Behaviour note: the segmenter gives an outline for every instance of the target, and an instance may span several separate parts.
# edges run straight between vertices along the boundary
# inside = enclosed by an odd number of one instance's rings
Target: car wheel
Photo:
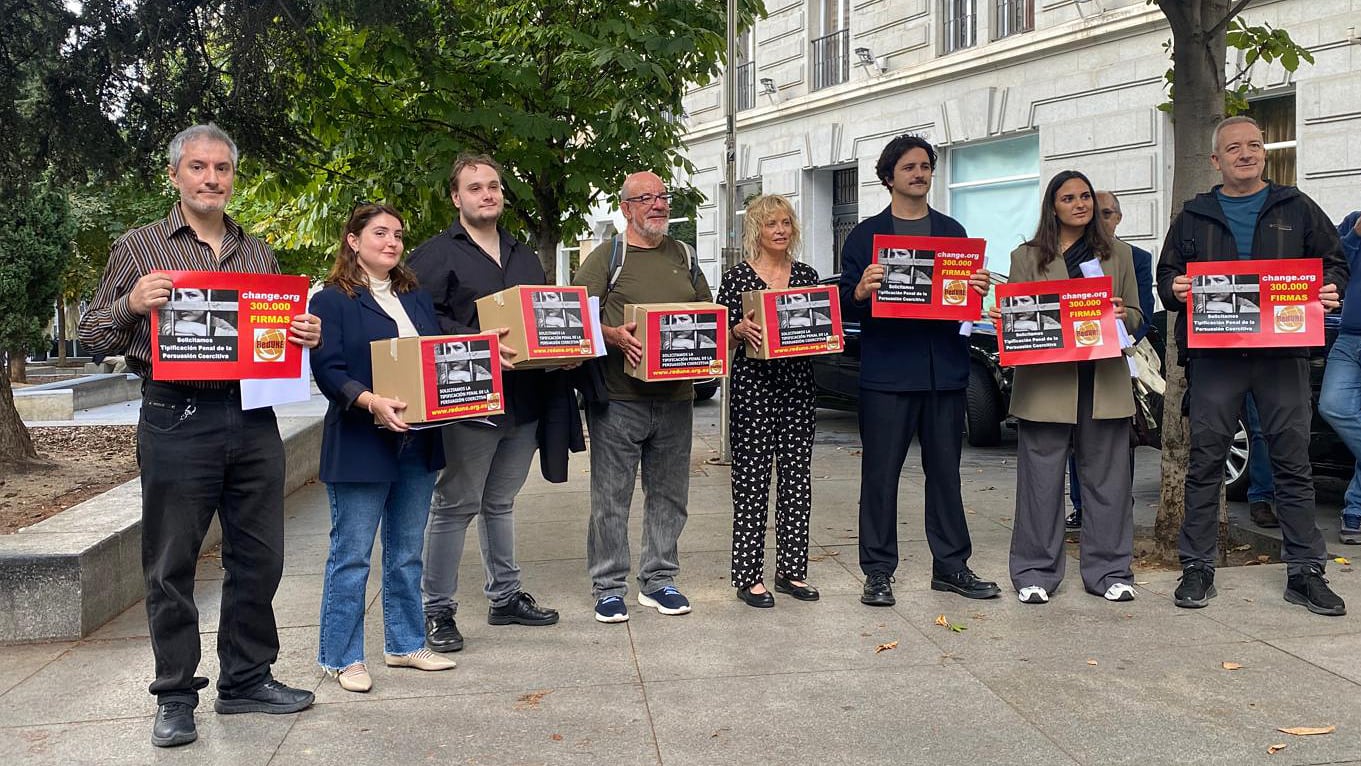
[[[1000,445],[1001,437],[1002,419],[1000,395],[987,372],[977,364],[971,364],[966,393],[966,435],[969,445],[977,447],[990,447]]]
[[[1225,465],[1225,495],[1232,500],[1245,500],[1250,481],[1249,465],[1251,444],[1245,424],[1240,420],[1231,443]]]

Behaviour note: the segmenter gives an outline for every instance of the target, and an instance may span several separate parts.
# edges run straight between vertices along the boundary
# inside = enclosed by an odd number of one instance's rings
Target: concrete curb
[[[14,394],[15,405],[20,417],[26,421],[72,421],[76,411],[133,400],[140,397],[141,379],[134,374],[95,374],[72,379],[31,386],[16,390]]]
[[[141,479],[134,479],[15,534],[0,536],[0,643],[80,639],[145,596],[141,564]],[[279,418],[279,427],[286,453],[286,493],[291,493],[317,475],[322,429],[321,417]],[[221,541],[216,520],[204,541],[205,549]]]

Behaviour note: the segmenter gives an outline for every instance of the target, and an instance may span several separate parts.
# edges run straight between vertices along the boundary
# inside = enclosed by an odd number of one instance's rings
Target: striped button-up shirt
[[[82,318],[79,327],[79,340],[89,352],[108,355],[123,353],[131,371],[146,379],[151,379],[151,316],[137,314],[130,309],[129,296],[138,280],[150,272],[175,270],[278,273],[278,263],[272,251],[260,240],[249,235],[231,218],[225,217],[225,231],[219,255],[196,235],[177,203],[166,218],[128,232],[113,245],[105,272],[91,305]]]

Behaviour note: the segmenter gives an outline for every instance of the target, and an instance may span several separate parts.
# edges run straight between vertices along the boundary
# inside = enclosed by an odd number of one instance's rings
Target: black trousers
[[[146,602],[156,677],[149,690],[161,704],[175,700],[197,705],[198,691],[207,685],[207,679],[195,675],[201,657],[198,612],[194,599],[196,562],[214,512],[218,514],[223,535],[222,558],[224,569],[217,647],[220,662],[219,691],[231,694],[248,691],[269,679],[270,667],[278,655],[278,639],[272,603],[283,569],[284,450],[272,408],[242,411],[237,389],[199,389],[151,381],[144,388],[137,449],[143,493],[142,556],[147,592]]]
[[[1276,511],[1283,535],[1282,557],[1292,575],[1309,565],[1324,566],[1327,549],[1314,517],[1315,497],[1309,451],[1310,425],[1312,415],[1308,361],[1302,358],[1252,356],[1191,360],[1188,367],[1190,431],[1190,451],[1185,489],[1185,517],[1179,539],[1179,555],[1182,565],[1198,564],[1213,567],[1217,559],[1219,489],[1224,479],[1224,465],[1246,394],[1252,392],[1269,449],[1276,492]]]
[[[862,389],[860,393],[859,425],[863,449],[859,517],[860,564],[863,572],[893,574],[899,562],[897,538],[897,502],[900,474],[913,438],[918,441],[925,478],[925,531],[932,555],[934,573],[948,575],[964,569],[971,555],[971,543],[962,501],[959,467],[962,452],[965,406],[965,391],[929,392],[881,392]]]
[[[732,458],[731,483],[734,512],[732,555],[732,584],[739,589],[763,581],[772,460],[776,469],[776,507],[777,575],[799,582],[807,578],[809,527],[812,500],[811,485],[811,460],[817,418],[811,365],[805,360],[760,361],[739,356],[733,362],[730,392],[730,438]]]

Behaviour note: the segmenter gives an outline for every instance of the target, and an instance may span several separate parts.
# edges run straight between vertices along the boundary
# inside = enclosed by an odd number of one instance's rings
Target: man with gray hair
[[[1223,466],[1246,395],[1252,394],[1270,447],[1279,522],[1283,536],[1282,557],[1288,567],[1284,599],[1320,615],[1345,615],[1345,602],[1328,587],[1324,574],[1326,547],[1314,517],[1315,501],[1309,450],[1312,411],[1307,347],[1275,348],[1187,349],[1182,358],[1186,360],[1190,425],[1190,453],[1185,486],[1185,516],[1178,545],[1183,572],[1173,603],[1183,608],[1203,608],[1215,594],[1213,569],[1217,556],[1219,494],[1224,478]],[[1158,290],[1166,307],[1178,312],[1175,331],[1179,347],[1186,350],[1186,307],[1192,284],[1186,268],[1190,261],[1230,261],[1252,259],[1309,258],[1322,260],[1323,283],[1318,296],[1326,311],[1340,306],[1339,286],[1348,283],[1348,266],[1332,223],[1315,202],[1294,187],[1278,185],[1263,178],[1266,155],[1263,133],[1253,119],[1239,116],[1226,119],[1215,128],[1211,163],[1222,176],[1221,184],[1187,202],[1168,230],[1157,269]]]
[[[630,560],[627,522],[635,479],[641,466],[644,497],[643,548],[640,561],[638,602],[668,616],[689,613],[691,604],[673,583],[679,571],[678,540],[687,519],[689,465],[692,437],[693,386],[689,380],[646,383],[625,374],[624,359],[635,365],[641,360],[641,344],[633,335],[637,323],[624,321],[624,304],[712,301],[709,285],[694,263],[694,251],[668,236],[671,196],[658,175],[642,171],[627,176],[621,191],[621,210],[627,221],[626,232],[591,251],[575,275],[574,283],[600,299],[602,330],[608,351],[603,370],[609,402],[589,405],[586,417],[590,436],[591,512],[587,551],[597,621],[615,624],[629,619],[625,601]]]
[[[238,152],[229,136],[213,124],[190,126],[169,144],[167,173],[180,196],[166,218],[128,232],[114,244],[101,282],[80,326],[80,342],[96,354],[125,354],[130,369],[143,378],[137,453],[142,485],[142,560],[147,590],[146,604],[156,677],[149,689],[159,702],[151,742],[160,748],[186,744],[197,739],[193,711],[209,679],[195,675],[201,657],[198,612],[193,596],[198,552],[215,513],[222,529],[223,577],[217,648],[220,664],[215,710],[219,713],[296,713],[312,704],[313,693],[274,681],[270,669],[280,650],[272,604],[283,568],[284,451],[272,408],[242,410],[239,383],[220,381],[170,381],[155,379],[151,361],[151,314],[167,303],[175,286],[166,271],[279,272],[272,251],[224,213],[232,192]],[[288,340],[312,349],[320,342],[320,321],[309,313],[294,316]]]

